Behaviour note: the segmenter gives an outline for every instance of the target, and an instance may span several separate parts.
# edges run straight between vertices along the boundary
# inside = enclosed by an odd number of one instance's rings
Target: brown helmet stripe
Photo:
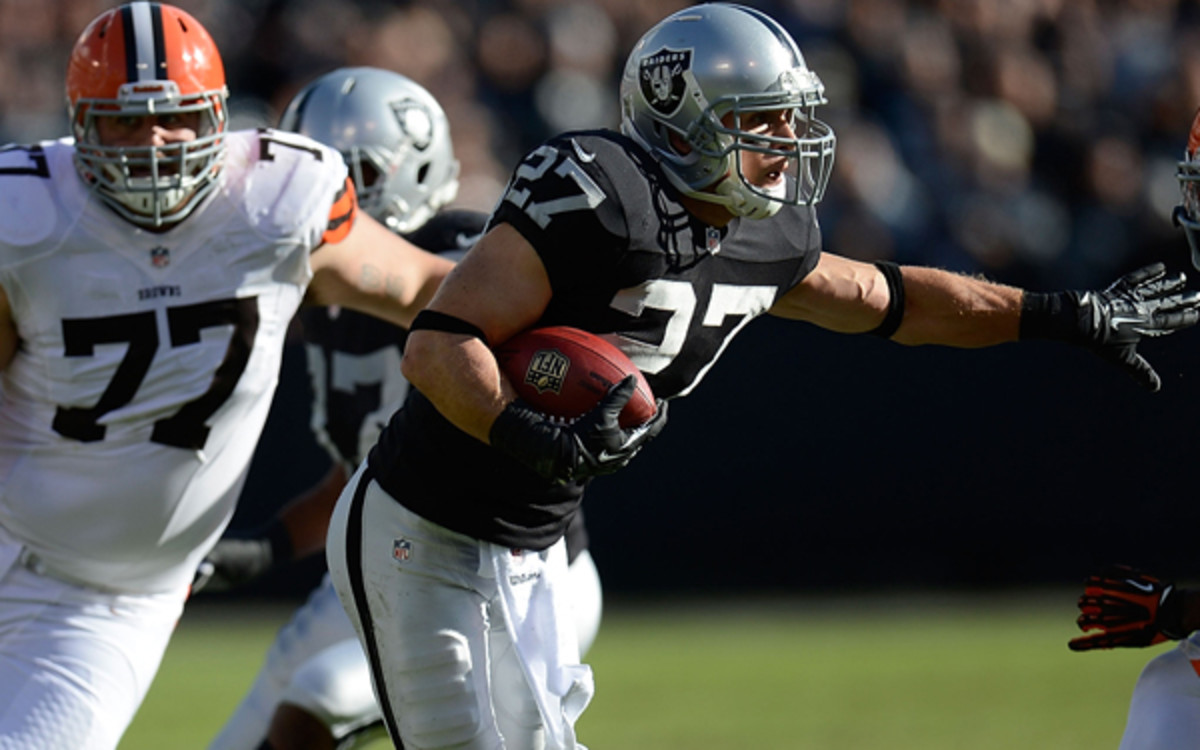
[[[150,3],[154,58],[152,72],[152,77],[158,79],[168,79],[168,73],[164,35],[162,11],[159,3]]]
[[[167,71],[161,6],[157,3],[134,2],[121,7],[121,16],[124,35],[127,76],[128,81],[139,81],[165,79]]]

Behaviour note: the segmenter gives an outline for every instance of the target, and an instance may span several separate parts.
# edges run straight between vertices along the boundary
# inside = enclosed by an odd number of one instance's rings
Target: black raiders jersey
[[[312,425],[318,440],[334,459],[345,465],[351,474],[374,443],[387,419],[403,402],[409,386],[400,374],[399,366],[407,331],[381,319],[346,309],[320,307],[304,309],[301,313],[307,359],[314,399]],[[480,236],[488,218],[486,214],[473,211],[450,210],[437,213],[424,225],[405,237],[415,245],[430,252],[451,255],[464,253]]]
[[[408,331],[376,317],[350,310],[320,307],[303,309],[300,313],[313,398],[311,423],[319,443],[352,474],[377,439],[388,418],[403,402],[410,386],[400,373],[400,360]],[[443,210],[405,238],[420,248],[458,259],[476,241],[484,229],[488,216],[477,211]],[[571,562],[589,545],[586,527],[580,512],[567,530],[567,555]]]
[[[764,312],[814,268],[820,256],[820,234],[813,207],[785,206],[770,220],[735,220],[717,229],[688,214],[655,160],[628,138],[606,130],[563,134],[533,151],[518,165],[488,225],[512,224],[539,253],[552,286],[553,297],[538,325],[571,325],[602,335],[620,348],[643,371],[657,398],[672,398],[689,393],[734,336],[751,319]],[[466,535],[514,547],[542,549],[558,540],[579,506],[583,485],[549,483],[524,466],[454,427],[414,388],[369,455],[374,476],[398,501],[430,520]]]

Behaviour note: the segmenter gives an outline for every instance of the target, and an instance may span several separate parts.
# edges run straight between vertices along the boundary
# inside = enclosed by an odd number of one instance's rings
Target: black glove
[[[1104,358],[1122,367],[1151,391],[1158,391],[1162,381],[1149,363],[1136,352],[1136,346],[1143,336],[1156,337],[1195,325],[1200,319],[1200,292],[1183,290],[1187,279],[1183,273],[1167,278],[1163,263],[1156,263],[1125,275],[1103,291],[1069,291],[1049,293],[1025,292],[1020,325],[1020,338],[1055,339],[1086,346]]]
[[[1121,647],[1143,647],[1185,637],[1187,633],[1182,632],[1182,596],[1174,586],[1130,567],[1118,565],[1090,577],[1086,581],[1084,594],[1079,598],[1077,606],[1081,612],[1077,619],[1079,629],[1090,634],[1070,639],[1069,648],[1075,651]]]
[[[663,400],[657,401],[657,413],[648,423],[634,428],[622,429],[618,422],[619,414],[635,392],[636,383],[632,374],[613,387],[593,409],[569,424],[554,420],[532,409],[519,399],[509,404],[490,428],[489,441],[492,446],[521,462],[543,477],[561,483],[584,480],[596,476],[611,473],[627,464],[644,445],[661,431],[666,422],[667,406]]]
[[[220,539],[198,567],[193,579],[191,588],[193,593],[205,589],[211,592],[227,591],[255,579],[277,564],[291,560],[293,556],[293,547],[289,533],[280,519],[276,518],[257,530],[247,533],[232,533]]]

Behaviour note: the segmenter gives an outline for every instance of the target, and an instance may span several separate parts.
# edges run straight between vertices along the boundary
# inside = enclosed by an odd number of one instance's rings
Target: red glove
[[[1079,615],[1077,619],[1078,628],[1088,634],[1069,640],[1069,649],[1076,651],[1122,647],[1143,647],[1185,637],[1187,633],[1182,632],[1182,597],[1172,583],[1165,583],[1154,577],[1127,566],[1117,565],[1087,579],[1084,593],[1078,600]]]

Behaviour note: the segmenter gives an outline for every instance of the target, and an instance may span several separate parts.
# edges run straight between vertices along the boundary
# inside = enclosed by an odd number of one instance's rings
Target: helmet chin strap
[[[672,184],[685,195],[694,199],[722,206],[735,216],[755,220],[769,218],[778,212],[782,204],[777,200],[770,199],[767,194],[753,191],[737,176],[730,171],[714,185],[704,190],[697,190],[687,185],[668,165],[664,165],[664,172]],[[785,188],[781,185],[766,192],[782,192]]]
[[[717,185],[715,198],[737,216],[754,220],[769,218],[778,212],[782,204],[765,194],[751,190],[740,178],[732,177],[723,180]]]

